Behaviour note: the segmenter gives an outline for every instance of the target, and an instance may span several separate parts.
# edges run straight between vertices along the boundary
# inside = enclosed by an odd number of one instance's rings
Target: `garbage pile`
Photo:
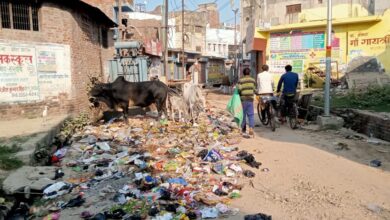
[[[159,220],[178,219],[184,220],[191,219],[218,218],[237,214],[240,210],[228,206],[231,200],[240,197],[240,191],[243,186],[239,179],[244,176],[249,179],[256,175],[249,169],[253,168],[258,169],[261,163],[257,162],[253,155],[245,151],[239,151],[238,147],[241,137],[239,130],[231,117],[221,110],[210,109],[201,115],[197,126],[180,122],[174,122],[163,120],[159,121],[145,116],[139,116],[129,119],[128,124],[121,121],[111,121],[102,125],[85,127],[83,131],[72,136],[70,145],[57,150],[52,156],[51,161],[57,166],[55,183],[49,185],[43,189],[43,196],[41,200],[30,208],[30,215],[46,219],[91,219],[95,220],[112,219],[155,219]]]

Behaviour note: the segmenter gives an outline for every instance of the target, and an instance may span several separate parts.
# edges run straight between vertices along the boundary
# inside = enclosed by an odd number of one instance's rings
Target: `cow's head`
[[[99,101],[102,101],[102,99],[104,100],[108,96],[109,90],[109,84],[107,83],[96,83],[90,88],[89,95],[88,93],[89,97],[90,107],[99,107]]]

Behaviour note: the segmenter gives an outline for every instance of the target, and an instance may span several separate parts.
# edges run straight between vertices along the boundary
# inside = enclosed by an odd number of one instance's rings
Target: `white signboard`
[[[0,103],[8,103],[25,102],[42,101],[48,98],[55,97],[63,93],[70,94],[71,90],[70,50],[69,45],[45,44],[0,43]]]

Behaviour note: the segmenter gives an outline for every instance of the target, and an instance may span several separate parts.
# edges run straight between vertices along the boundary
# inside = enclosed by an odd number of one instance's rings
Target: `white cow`
[[[195,120],[198,116],[200,112],[205,110],[206,106],[206,102],[205,98],[202,93],[201,89],[199,86],[192,83],[185,83],[183,86],[183,94],[184,100],[187,105],[188,111],[194,124]],[[195,116],[195,112],[196,113],[196,117]]]
[[[168,108],[171,114],[171,118],[174,122],[175,120],[175,113],[178,112],[179,116],[179,121],[185,121],[185,120],[187,117],[187,106],[182,96],[170,94],[168,97]]]

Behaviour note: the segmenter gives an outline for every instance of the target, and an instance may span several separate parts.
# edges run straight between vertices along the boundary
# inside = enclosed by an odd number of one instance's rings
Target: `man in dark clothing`
[[[286,73],[282,75],[279,81],[277,88],[277,93],[280,93],[282,85],[283,83],[283,89],[281,97],[284,103],[282,106],[281,113],[283,119],[286,115],[287,106],[286,104],[293,100],[295,97],[298,84],[299,80],[298,74],[293,72],[292,71],[292,66],[290,65],[286,65],[288,66],[285,66]]]
[[[244,77],[241,78],[238,83],[238,90],[239,90],[243,108],[243,115],[242,132],[245,133],[246,131],[246,118],[248,115],[249,123],[249,135],[252,136],[254,135],[253,129],[254,127],[254,105],[253,107],[254,96],[256,88],[256,82],[250,75],[250,70],[249,68],[245,68],[243,72]]]

